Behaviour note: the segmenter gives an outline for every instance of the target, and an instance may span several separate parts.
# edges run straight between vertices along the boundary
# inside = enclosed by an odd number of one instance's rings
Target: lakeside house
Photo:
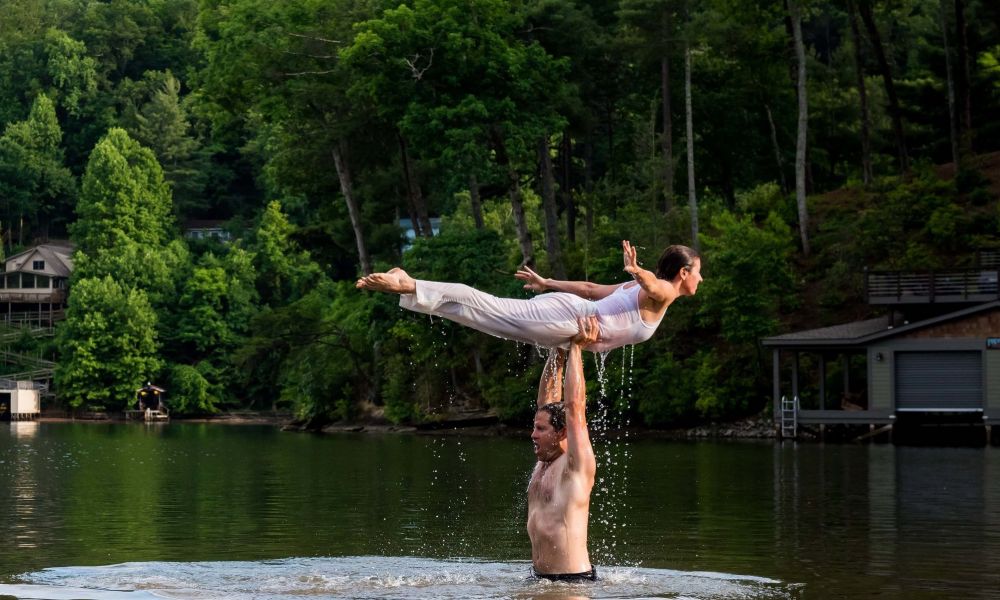
[[[5,303],[6,310],[0,318],[10,322],[36,322],[50,325],[61,317],[66,304],[68,283],[73,267],[72,254],[75,246],[69,241],[52,241],[28,249],[7,258],[3,264],[4,268],[0,278],[0,303]]]
[[[232,241],[232,235],[230,231],[225,228],[227,221],[219,219],[192,219],[185,221],[183,228],[183,236],[188,239],[199,240],[208,239],[215,240],[222,243],[228,243]]]
[[[798,425],[815,425],[822,431],[826,425],[868,425],[873,431],[877,426],[891,433],[893,425],[904,420],[941,425],[956,423],[983,425],[989,441],[994,420],[1000,422],[1000,289],[998,285],[999,257],[987,255],[977,268],[929,272],[867,272],[865,294],[868,305],[886,307],[888,314],[876,318],[764,338],[763,347],[771,349],[773,358],[773,406],[775,421],[783,436],[794,437]]]

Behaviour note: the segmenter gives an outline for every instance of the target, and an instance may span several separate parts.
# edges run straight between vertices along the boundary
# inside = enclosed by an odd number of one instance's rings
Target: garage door
[[[956,351],[952,352],[897,352],[895,356],[896,410],[950,411],[948,410],[977,410],[983,407],[982,359],[980,351]]]

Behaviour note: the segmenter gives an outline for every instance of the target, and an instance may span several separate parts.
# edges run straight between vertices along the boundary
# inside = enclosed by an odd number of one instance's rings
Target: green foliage
[[[57,29],[50,29],[46,34],[44,42],[44,51],[48,74],[61,106],[65,108],[70,115],[80,115],[80,102],[93,94],[97,90],[96,60],[87,54],[87,49],[84,43],[73,39],[66,33]]]
[[[157,354],[156,315],[143,291],[122,286],[109,275],[102,278],[86,278],[75,281],[65,321],[58,328],[58,341],[62,352],[55,378],[62,398],[73,408],[93,404],[102,405],[113,410],[121,410],[130,404],[137,388],[158,373],[162,363]]]
[[[791,259],[794,249],[794,236],[789,226],[772,212],[760,228],[749,219],[724,212],[712,224],[713,232],[702,237],[707,275],[699,293],[699,317],[717,327],[721,338],[732,344],[755,345],[759,339],[776,332],[782,308],[791,303],[795,293]]]
[[[123,129],[116,128],[110,130],[91,153],[83,179],[80,200],[77,206],[78,220],[70,230],[82,252],[96,255],[105,251],[113,251],[131,244],[153,247],[160,247],[167,239],[171,221],[171,201],[169,189],[163,179],[163,174],[154,154],[134,140]]]
[[[146,73],[146,79],[150,81],[151,87],[148,100],[140,108],[133,111],[129,131],[139,143],[153,151],[164,171],[164,179],[171,185],[175,210],[180,214],[189,214],[204,209],[205,201],[203,195],[209,172],[207,157],[198,140],[192,135],[190,122],[186,108],[180,99],[181,82],[168,71],[164,73]]]
[[[251,246],[251,250],[255,259],[258,290],[263,301],[269,304],[281,304],[302,298],[317,281],[320,275],[318,267],[310,258],[308,253],[300,249],[290,237],[294,229],[282,211],[281,202],[271,201],[263,212]]]
[[[169,399],[169,406],[173,412],[181,414],[208,414],[217,412],[216,405],[220,400],[215,394],[214,386],[207,380],[198,367],[181,364],[172,366],[167,376]]]
[[[908,182],[888,181],[872,195],[858,222],[857,248],[852,252],[870,265],[883,268],[923,270],[941,268],[953,263],[955,255],[974,252],[973,242],[978,236],[993,234],[993,226],[979,217],[976,209],[971,210],[961,208],[955,181],[942,180],[929,168],[925,168]],[[957,183],[973,191],[979,188],[964,182],[976,180],[965,175]]]
[[[73,203],[76,193],[76,181],[64,163],[63,151],[61,147],[62,133],[53,104],[43,93],[35,99],[27,120],[8,124],[0,140],[0,195],[4,200],[0,214],[0,222],[14,230],[11,224],[18,224],[16,240],[24,244],[26,227],[29,234],[44,222],[61,221],[66,217],[60,213]],[[13,232],[6,237],[14,240]]]

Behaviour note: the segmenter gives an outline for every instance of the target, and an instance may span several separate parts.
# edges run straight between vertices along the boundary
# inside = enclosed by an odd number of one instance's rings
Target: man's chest
[[[551,463],[538,463],[532,475],[528,488],[529,506],[546,506],[558,501],[560,495],[560,489],[564,473],[564,465],[558,460]]]

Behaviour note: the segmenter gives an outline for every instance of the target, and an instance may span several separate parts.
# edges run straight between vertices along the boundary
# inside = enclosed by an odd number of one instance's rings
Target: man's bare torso
[[[537,462],[528,487],[528,518],[527,527],[532,546],[532,558],[535,570],[541,573],[579,573],[591,570],[591,564],[587,550],[587,529],[589,514],[590,491],[593,486],[593,479],[582,473],[567,470],[567,456],[563,454],[551,462]]]

